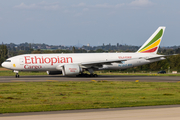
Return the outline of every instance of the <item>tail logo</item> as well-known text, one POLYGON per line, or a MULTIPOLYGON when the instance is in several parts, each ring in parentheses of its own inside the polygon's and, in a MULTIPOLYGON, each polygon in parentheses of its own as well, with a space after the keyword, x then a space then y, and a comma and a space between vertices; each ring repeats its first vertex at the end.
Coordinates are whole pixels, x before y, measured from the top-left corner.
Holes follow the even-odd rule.
POLYGON ((150 40, 150 42, 146 44, 143 48, 138 51, 140 53, 146 53, 155 52, 158 48, 159 44, 160 44, 163 33, 163 29, 162 28, 152 40, 150 40))

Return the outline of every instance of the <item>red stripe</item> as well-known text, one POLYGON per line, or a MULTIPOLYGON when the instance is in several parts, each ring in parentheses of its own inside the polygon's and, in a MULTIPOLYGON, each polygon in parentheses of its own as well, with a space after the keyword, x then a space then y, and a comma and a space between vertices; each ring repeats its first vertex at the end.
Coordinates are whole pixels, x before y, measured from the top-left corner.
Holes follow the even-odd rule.
POLYGON ((141 52, 142 53, 148 53, 155 52, 158 48, 159 47, 154 47, 156 48, 153 48, 149 50, 141 52))

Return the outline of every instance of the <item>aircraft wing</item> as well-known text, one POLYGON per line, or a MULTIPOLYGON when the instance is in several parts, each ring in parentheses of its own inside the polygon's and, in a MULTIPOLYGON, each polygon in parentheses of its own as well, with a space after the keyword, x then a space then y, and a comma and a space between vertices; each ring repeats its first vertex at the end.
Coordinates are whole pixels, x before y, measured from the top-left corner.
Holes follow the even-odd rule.
POLYGON ((159 58, 173 56, 171 55, 157 55, 159 56, 151 57, 147 58, 146 60, 158 59, 159 58))
POLYGON ((102 65, 111 65, 111 63, 122 63, 122 61, 126 61, 129 59, 117 59, 119 60, 115 59, 117 60, 110 60, 98 61, 84 62, 79 65, 82 65, 80 66, 84 68, 97 67, 102 67, 102 65))

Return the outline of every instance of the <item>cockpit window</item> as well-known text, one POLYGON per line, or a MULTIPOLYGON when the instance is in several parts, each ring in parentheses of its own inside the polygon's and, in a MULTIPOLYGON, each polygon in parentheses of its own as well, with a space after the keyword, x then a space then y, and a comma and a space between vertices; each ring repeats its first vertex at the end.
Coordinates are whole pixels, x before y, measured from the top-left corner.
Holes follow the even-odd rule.
POLYGON ((11 60, 7 60, 4 62, 11 62, 11 60))

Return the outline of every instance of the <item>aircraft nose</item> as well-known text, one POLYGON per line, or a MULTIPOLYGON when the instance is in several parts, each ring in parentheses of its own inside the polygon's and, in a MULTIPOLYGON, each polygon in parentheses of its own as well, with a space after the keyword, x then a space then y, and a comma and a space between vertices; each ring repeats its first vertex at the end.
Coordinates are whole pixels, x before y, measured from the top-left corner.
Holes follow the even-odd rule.
POLYGON ((0 65, 3 67, 9 69, 9 65, 5 62, 4 62, 0 65))
POLYGON ((5 67, 5 63, 4 62, 0 65, 3 67, 5 67))

